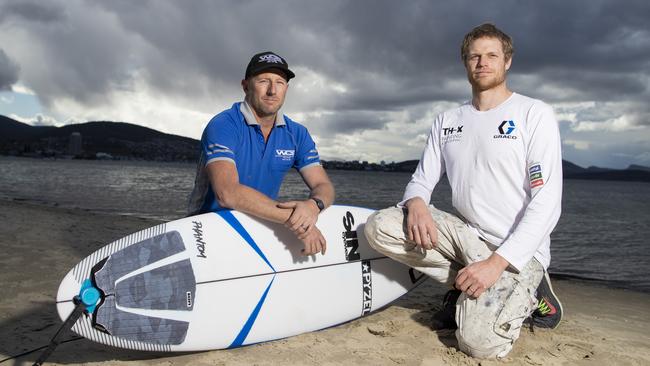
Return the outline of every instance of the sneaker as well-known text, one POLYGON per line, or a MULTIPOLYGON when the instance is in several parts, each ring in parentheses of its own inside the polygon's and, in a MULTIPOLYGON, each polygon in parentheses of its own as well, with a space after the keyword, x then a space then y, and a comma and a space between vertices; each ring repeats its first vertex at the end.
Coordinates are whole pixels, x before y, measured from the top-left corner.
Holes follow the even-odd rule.
POLYGON ((537 327, 555 329, 559 324, 562 318, 563 312, 562 305, 553 290, 548 273, 545 270, 545 274, 536 292, 536 294, 538 301, 537 308, 532 315, 532 324, 537 327))
POLYGON ((431 319, 431 326, 433 330, 457 329, 457 325, 455 319, 455 315, 456 303, 461 293, 461 291, 454 289, 447 291, 443 299, 442 307, 443 308, 434 313, 431 319))

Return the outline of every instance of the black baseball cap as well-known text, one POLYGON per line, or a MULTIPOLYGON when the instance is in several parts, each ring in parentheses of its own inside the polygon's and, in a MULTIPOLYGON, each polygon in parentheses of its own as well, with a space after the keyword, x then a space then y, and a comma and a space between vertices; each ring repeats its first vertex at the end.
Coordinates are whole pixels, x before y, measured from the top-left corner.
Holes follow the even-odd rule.
POLYGON ((265 70, 272 69, 279 69, 284 73, 287 81, 296 76, 288 67, 288 63, 283 58, 272 52, 267 51, 256 54, 252 57, 246 69, 245 75, 245 79, 258 74, 265 70))

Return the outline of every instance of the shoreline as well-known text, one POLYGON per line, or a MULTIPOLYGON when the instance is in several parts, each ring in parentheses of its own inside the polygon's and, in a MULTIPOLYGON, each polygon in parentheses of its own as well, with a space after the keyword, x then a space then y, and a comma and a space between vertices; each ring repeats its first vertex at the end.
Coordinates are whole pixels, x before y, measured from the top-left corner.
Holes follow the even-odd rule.
MULTIPOLYGON (((553 284, 565 307, 565 316, 559 328, 554 330, 522 328, 521 337, 508 357, 501 361, 472 359, 456 350, 453 332, 434 333, 427 325, 434 307, 438 306, 446 289, 429 280, 389 306, 365 317, 332 328, 236 349, 180 354, 163 354, 116 349, 83 339, 60 345, 48 360, 48 364, 98 363, 104 365, 156 365, 162 362, 171 365, 281 365, 290 364, 323 365, 350 364, 373 365, 381 364, 414 365, 452 364, 461 365, 493 365, 505 363, 516 365, 609 364, 650 365, 650 338, 646 335, 650 323, 650 294, 604 287, 579 281, 554 278, 553 284)), ((0 199, 0 217, 3 223, 0 233, 0 265, 0 285, 5 294, 0 301, 0 360, 47 344, 61 323, 56 312, 54 301, 59 282, 77 262, 95 250, 128 234, 157 224, 162 221, 128 216, 107 214, 21 201, 0 199)), ((31 365, 39 355, 39 351, 5 363, 9 365, 31 365)), ((66 339, 77 336, 69 332, 66 339)))
MULTIPOLYGON (((564 179, 617 181, 630 182, 650 182, 650 167, 639 165, 631 164, 623 168, 618 168, 591 166, 584 168, 563 158, 564 179)), ((373 162, 335 160, 322 160, 323 166, 326 170, 361 172, 376 172, 412 174, 419 160, 407 160, 385 164, 373 162)), ((62 161, 110 162, 117 163, 127 163, 196 165, 199 160, 167 160, 147 159, 131 157, 123 159, 119 158, 104 159, 100 158, 77 158, 69 156, 38 156, 0 154, 0 158, 33 159, 43 160, 62 161)))

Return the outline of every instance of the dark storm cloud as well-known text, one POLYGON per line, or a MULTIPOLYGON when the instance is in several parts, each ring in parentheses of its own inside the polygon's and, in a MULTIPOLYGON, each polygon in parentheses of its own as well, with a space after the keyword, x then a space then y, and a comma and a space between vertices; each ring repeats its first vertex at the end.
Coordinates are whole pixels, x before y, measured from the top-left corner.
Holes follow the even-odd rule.
POLYGON ((320 135, 332 134, 329 132, 334 131, 338 134, 344 134, 349 135, 357 132, 371 130, 381 129, 385 123, 390 122, 390 119, 385 114, 379 114, 375 111, 344 111, 334 114, 326 115, 319 118, 312 118, 311 120, 302 122, 310 124, 310 131, 320 135))
POLYGON ((648 79, 639 71, 642 69, 630 70, 608 71, 584 69, 576 70, 554 67, 552 68, 542 68, 531 75, 520 74, 515 71, 509 76, 509 84, 513 89, 546 101, 550 103, 556 103, 586 100, 593 101, 619 101, 642 100, 650 98, 650 91, 648 87, 648 79))
MULTIPOLYGON (((331 123, 323 133, 379 128, 389 120, 365 118, 363 111, 392 112, 438 101, 460 102, 470 97, 470 90, 459 54, 462 38, 472 27, 484 22, 493 22, 514 38, 515 52, 510 78, 516 91, 551 102, 616 101, 636 107, 611 114, 634 113, 629 119, 638 124, 646 123, 647 112, 638 106, 649 100, 650 50, 649 2, 645 0, 628 1, 600 0, 524 2, 518 0, 433 2, 427 0, 399 1, 281 1, 70 1, 47 2, 9 2, 2 6, 0 19, 20 26, 22 32, 31 35, 35 48, 55 72, 25 72, 28 84, 46 104, 55 98, 68 97, 86 103, 100 103, 111 88, 134 88, 132 78, 136 75, 157 92, 173 97, 202 99, 211 93, 238 98, 242 95, 238 85, 250 56, 260 50, 273 50, 286 58, 292 67, 322 75, 327 81, 321 89, 310 89, 310 93, 323 93, 326 97, 309 99, 309 109, 315 104, 333 113, 347 113, 334 121, 350 121, 342 125, 331 123), (344 85, 345 92, 327 91, 329 81, 344 85), (363 117, 351 118, 353 112, 363 117)), ((307 99, 293 91, 294 107, 299 110, 307 99)), ((298 73, 295 83, 305 80, 307 72, 298 73)))
POLYGON ((53 1, 48 3, 32 2, 9 2, 1 4, 3 28, 15 34, 19 45, 11 45, 22 57, 20 66, 24 72, 22 76, 23 82, 37 94, 42 102, 47 105, 59 98, 70 98, 89 105, 105 102, 107 93, 113 88, 129 80, 130 58, 137 44, 137 37, 131 39, 119 29, 112 18, 96 11, 95 6, 73 1, 53 1))
MULTIPOLYGON (((604 122, 620 116, 620 111, 616 110, 614 111, 610 103, 598 103, 592 108, 586 108, 579 111, 576 116, 578 121, 583 121, 604 122)), ((624 103, 622 106, 629 117, 631 123, 637 127, 646 126, 650 126, 650 105, 647 103, 632 101, 633 102, 624 103)))
POLYGON ((45 23, 52 22, 61 22, 64 18, 64 14, 63 9, 53 4, 49 4, 46 2, 22 0, 20 1, 7 1, 0 4, 0 22, 13 18, 17 18, 28 21, 45 23))
MULTIPOLYGON (((535 74, 539 83, 555 83, 559 88, 576 91, 571 100, 587 100, 608 101, 619 98, 643 100, 648 98, 648 80, 644 75, 650 74, 650 28, 646 17, 650 12, 650 4, 646 1, 634 1, 622 3, 611 1, 580 1, 576 2, 556 1, 533 2, 508 1, 495 3, 482 3, 479 9, 476 2, 447 2, 442 5, 429 2, 410 3, 408 8, 397 2, 372 6, 372 16, 363 16, 368 10, 363 2, 352 3, 342 22, 349 37, 345 51, 346 65, 353 65, 353 70, 369 70, 380 77, 390 78, 397 84, 394 90, 375 89, 368 87, 354 94, 347 103, 365 105, 373 100, 383 100, 383 105, 411 103, 421 100, 447 100, 456 101, 469 95, 452 91, 445 87, 446 82, 465 79, 464 70, 459 58, 459 46, 463 36, 471 27, 486 21, 494 22, 515 39, 515 58, 511 74, 535 74)), ((539 87, 534 85, 522 93, 535 93, 539 87)), ((353 72, 351 78, 362 85, 364 80, 355 79, 353 72)))
POLYGON ((469 92, 444 88, 450 81, 465 79, 464 70, 459 58, 459 46, 463 36, 471 27, 486 21, 492 21, 514 37, 516 50, 513 73, 542 73, 545 79, 578 90, 584 90, 588 81, 603 88, 588 88, 592 97, 605 101, 612 96, 606 89, 637 94, 643 85, 627 77, 617 78, 618 73, 634 74, 649 71, 650 34, 644 14, 650 14, 650 5, 645 1, 575 1, 520 2, 515 0, 481 3, 462 1, 438 3, 422 0, 405 3, 392 1, 339 1, 306 3, 302 1, 265 2, 261 1, 218 2, 208 1, 177 2, 117 1, 89 3, 84 15, 94 21, 87 23, 76 19, 74 6, 62 1, 60 7, 68 6, 65 11, 52 4, 12 2, 4 6, 7 12, 31 20, 72 23, 78 32, 54 31, 40 36, 58 45, 48 50, 52 57, 74 62, 74 71, 63 80, 56 80, 65 92, 74 93, 77 98, 104 91, 108 83, 128 76, 131 68, 141 66, 151 84, 167 92, 200 93, 200 89, 192 87, 200 77, 212 80, 216 84, 237 85, 249 56, 262 49, 272 49, 286 57, 292 65, 304 66, 347 85, 351 91, 335 103, 344 109, 397 108, 416 103, 437 100, 457 101, 466 98, 469 92), (595 78, 579 77, 583 73, 600 76, 595 78), (568 78, 562 74, 576 72, 576 77, 568 78), (117 24, 105 24, 115 19, 117 24))
POLYGON ((19 68, 14 62, 13 63, 1 48, 0 50, 0 90, 7 90, 11 89, 11 86, 18 81, 19 68))

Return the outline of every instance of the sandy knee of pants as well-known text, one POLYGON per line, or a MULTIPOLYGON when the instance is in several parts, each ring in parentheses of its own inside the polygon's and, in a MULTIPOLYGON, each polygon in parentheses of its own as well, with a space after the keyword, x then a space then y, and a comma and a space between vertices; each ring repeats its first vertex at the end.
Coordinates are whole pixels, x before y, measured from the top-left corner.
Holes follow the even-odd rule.
POLYGON ((382 253, 395 253, 407 251, 413 249, 414 244, 407 243, 403 227, 403 216, 401 208, 393 207, 372 213, 368 219, 364 229, 364 233, 371 247, 376 250, 382 253))
POLYGON ((525 318, 531 314, 535 305, 534 291, 543 273, 543 267, 536 259, 532 259, 519 274, 505 272, 497 282, 477 299, 469 299, 466 295, 462 295, 457 304, 456 320, 459 327, 456 334, 461 350, 475 357, 505 357, 512 348, 513 344, 519 337, 521 327, 525 318))
POLYGON ((472 357, 477 358, 487 359, 494 358, 503 358, 511 351, 513 342, 509 342, 498 346, 491 347, 487 347, 483 345, 479 344, 470 344, 461 338, 457 336, 459 348, 462 352, 472 357))
POLYGON ((504 287, 493 288, 486 292, 477 299, 470 299, 464 293, 459 300, 456 309, 456 320, 459 327, 455 334, 458 341, 459 347, 462 351, 473 357, 486 358, 501 356, 502 357, 509 352, 516 337, 505 337, 495 332, 495 325, 507 297, 506 291, 500 291, 504 287))

